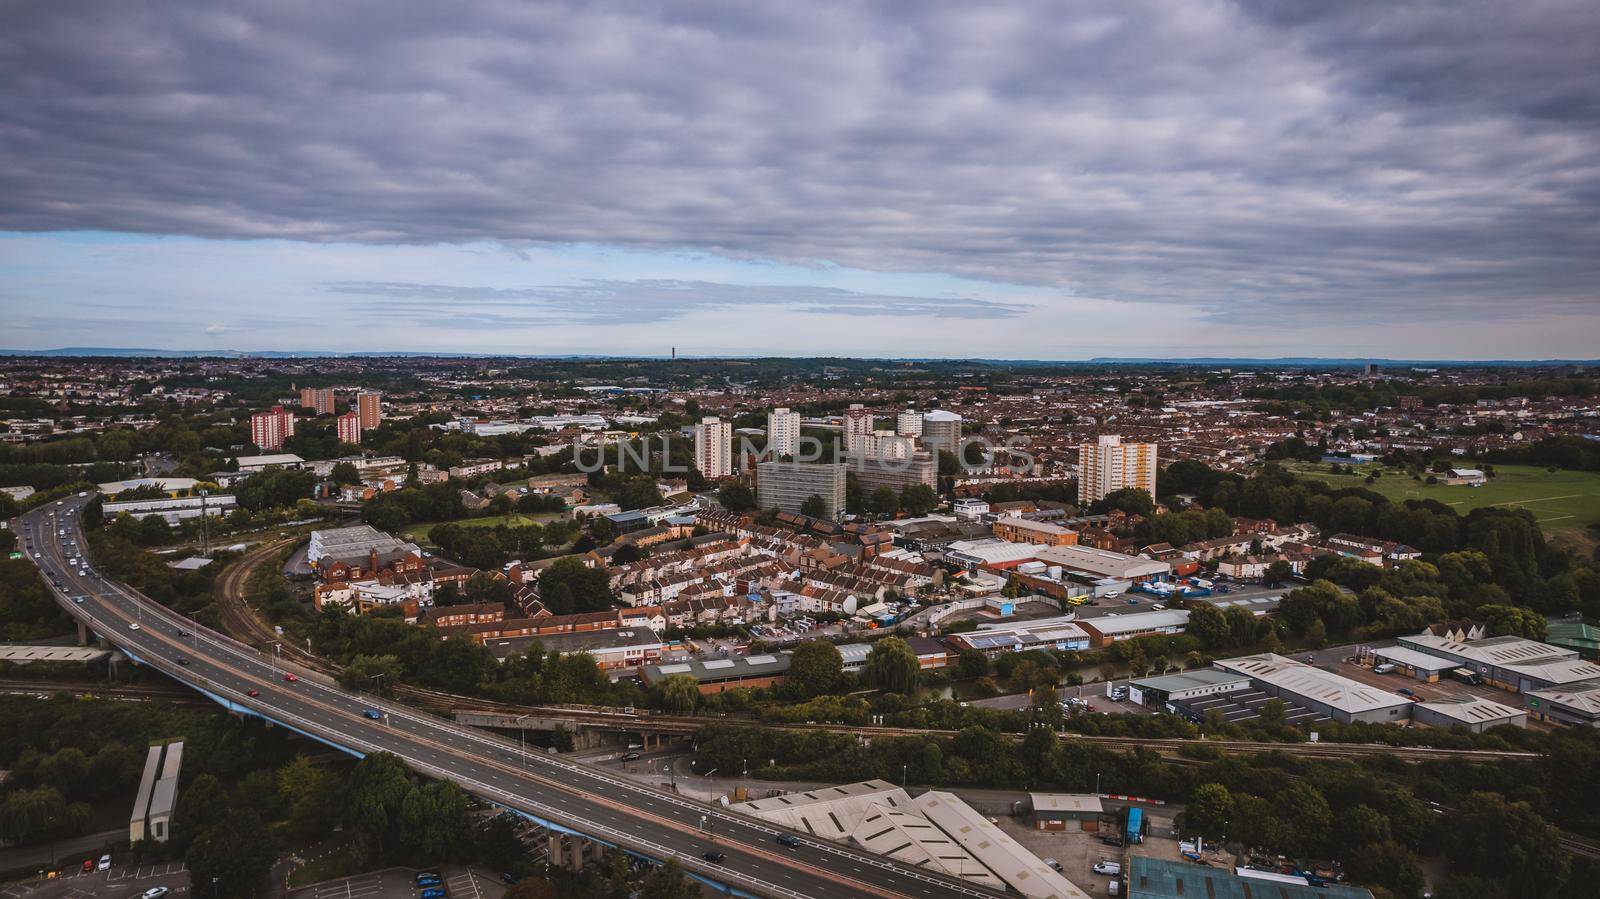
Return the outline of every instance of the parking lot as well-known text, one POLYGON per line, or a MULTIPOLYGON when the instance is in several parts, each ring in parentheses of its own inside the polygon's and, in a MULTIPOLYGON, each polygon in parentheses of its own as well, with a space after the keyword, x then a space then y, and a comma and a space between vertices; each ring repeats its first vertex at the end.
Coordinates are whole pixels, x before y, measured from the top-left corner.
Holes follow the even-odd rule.
MULTIPOLYGON (((416 899, 424 890, 416 885, 418 869, 393 868, 314 884, 292 891, 289 895, 294 899, 416 899)), ((506 890, 497 875, 459 866, 444 866, 438 869, 450 899, 500 899, 506 890)))
POLYGON ((103 872, 70 871, 57 878, 13 885, 0 890, 0 899, 82 899, 86 897, 118 897, 122 899, 133 899, 153 887, 166 887, 170 897, 187 897, 190 891, 189 874, 181 862, 138 866, 117 866, 103 872))
POLYGON ((1163 807, 1146 807, 1143 811, 1149 823, 1145 842, 1123 847, 1108 845, 1100 840, 1101 835, 1115 834, 1114 828, 1104 821, 1100 832, 1036 830, 1026 818, 1000 817, 999 826, 1026 849, 1043 859, 1054 859, 1060 864, 1063 877, 1094 897, 1109 897, 1108 885, 1113 877, 1094 873, 1093 864, 1103 859, 1116 861, 1126 866, 1133 855, 1178 860, 1178 842, 1173 833, 1173 812, 1163 807))

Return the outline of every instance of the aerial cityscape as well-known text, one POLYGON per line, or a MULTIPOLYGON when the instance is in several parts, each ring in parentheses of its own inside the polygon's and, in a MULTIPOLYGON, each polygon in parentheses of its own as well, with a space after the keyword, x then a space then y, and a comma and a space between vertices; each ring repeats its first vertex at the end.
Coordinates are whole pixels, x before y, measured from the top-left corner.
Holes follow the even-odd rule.
POLYGON ((24 3, 0 6, 0 897, 40 899, 565 899, 1022 897, 1026 899, 1590 899, 1600 874, 1600 7, 1574 2, 929 4, 369 3, 24 3))

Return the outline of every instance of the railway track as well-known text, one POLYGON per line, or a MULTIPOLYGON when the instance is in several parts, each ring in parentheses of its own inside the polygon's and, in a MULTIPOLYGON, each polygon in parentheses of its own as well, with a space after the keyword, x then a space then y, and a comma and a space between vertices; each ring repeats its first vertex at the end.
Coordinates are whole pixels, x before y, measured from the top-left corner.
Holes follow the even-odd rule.
MULTIPOLYGON (((664 715, 604 707, 521 706, 399 684, 392 686, 393 695, 427 709, 450 714, 462 712, 516 717, 530 715, 573 722, 575 726, 601 727, 619 730, 640 729, 688 733, 716 722, 794 730, 834 732, 867 737, 953 737, 959 732, 954 730, 859 726, 827 723, 805 724, 764 722, 756 719, 664 715)), ((1148 748, 1168 758, 1182 758, 1197 747, 1210 747, 1227 753, 1256 755, 1277 752, 1312 758, 1362 758, 1385 755, 1408 761, 1459 760, 1486 762, 1536 758, 1534 753, 1488 750, 1390 746, 1386 744, 1299 743, 1098 736, 1065 733, 1062 741, 1121 750, 1148 748)), ((260 547, 236 561, 220 578, 217 599, 227 631, 260 649, 279 643, 282 654, 309 668, 335 678, 342 667, 281 638, 248 607, 244 590, 254 569, 295 540, 291 539, 260 547)))
POLYGON ((17 679, 2 679, 0 683, 0 695, 51 696, 64 693, 77 697, 90 697, 131 701, 157 701, 209 705, 210 701, 189 689, 176 685, 148 684, 119 684, 41 681, 17 679))

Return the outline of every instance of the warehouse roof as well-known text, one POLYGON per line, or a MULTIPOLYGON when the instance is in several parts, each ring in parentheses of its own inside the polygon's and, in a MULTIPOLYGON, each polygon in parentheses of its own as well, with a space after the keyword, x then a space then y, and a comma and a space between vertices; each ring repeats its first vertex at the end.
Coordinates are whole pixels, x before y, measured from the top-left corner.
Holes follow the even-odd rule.
POLYGON ((1340 884, 1317 887, 1274 880, 1270 881, 1244 877, 1226 870, 1187 862, 1134 855, 1129 869, 1127 899, 1262 899, 1371 899, 1371 892, 1363 888, 1340 884))
POLYGON ((1088 794, 1030 793, 1031 804, 1035 813, 1044 812, 1079 814, 1100 814, 1103 810, 1103 803, 1098 795, 1088 794))
POLYGON ((1214 664, 1220 668, 1245 674, 1256 680, 1265 682, 1299 697, 1348 713, 1360 713, 1411 703, 1408 698, 1272 653, 1217 660, 1214 664))
POLYGON ((1506 722, 1526 716, 1524 710, 1508 706, 1491 700, 1475 698, 1453 700, 1433 701, 1417 703, 1418 707, 1467 725, 1482 725, 1494 722, 1506 722))
POLYGON ((1400 646, 1376 648, 1372 652, 1375 657, 1417 670, 1428 672, 1437 672, 1449 670, 1459 665, 1458 661, 1400 646))
POLYGON ((911 797, 901 788, 880 779, 822 788, 739 803, 729 808, 793 829, 826 838, 842 840, 849 836, 863 818, 869 815, 874 807, 893 809, 910 809, 912 805, 911 797))
POLYGON ((1186 690, 1233 683, 1248 683, 1248 676, 1239 673, 1211 668, 1200 668, 1180 673, 1132 680, 1130 684, 1141 689, 1153 690, 1165 693, 1174 693, 1186 690))
POLYGON ((1039 549, 1035 557, 1050 564, 1057 564, 1069 569, 1102 577, 1133 578, 1163 575, 1171 571, 1171 566, 1167 563, 1083 545, 1046 547, 1039 549))
POLYGON ((1067 880, 953 794, 940 791, 928 791, 915 799, 916 808, 1016 891, 1030 899, 1088 899, 1088 894, 1067 880))

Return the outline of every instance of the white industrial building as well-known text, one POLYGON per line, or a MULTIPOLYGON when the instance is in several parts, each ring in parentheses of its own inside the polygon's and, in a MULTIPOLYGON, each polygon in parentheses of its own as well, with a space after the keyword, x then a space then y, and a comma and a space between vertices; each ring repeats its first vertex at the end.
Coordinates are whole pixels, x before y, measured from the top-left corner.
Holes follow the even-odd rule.
POLYGON ((906 791, 880 779, 734 804, 731 809, 817 837, 850 843, 901 862, 937 871, 995 890, 1012 889, 1030 899, 1088 899, 1087 895, 953 794, 932 790, 913 799, 906 791))
POLYGON ((1375 687, 1272 653, 1265 653, 1215 661, 1216 668, 1246 675, 1259 690, 1289 700, 1339 722, 1399 723, 1410 719, 1413 701, 1401 695, 1375 687))

